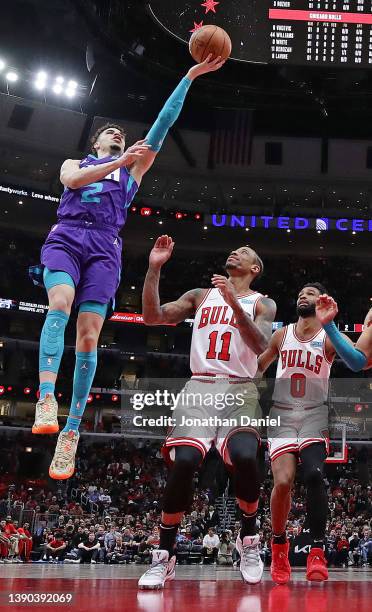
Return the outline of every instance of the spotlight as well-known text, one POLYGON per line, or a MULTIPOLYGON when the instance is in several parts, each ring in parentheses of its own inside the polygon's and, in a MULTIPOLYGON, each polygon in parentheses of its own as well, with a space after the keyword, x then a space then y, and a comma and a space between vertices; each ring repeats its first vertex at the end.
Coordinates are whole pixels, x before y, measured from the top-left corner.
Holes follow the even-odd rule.
POLYGON ((90 393, 87 399, 87 403, 91 403, 93 400, 93 395, 91 394, 90 393))
POLYGON ((53 92, 56 94, 61 94, 62 92, 62 86, 58 83, 53 86, 53 92))
POLYGON ((1 71, 5 68, 6 64, 4 60, 0 59, 0 71, 1 71))
POLYGON ((9 71, 6 75, 6 80, 10 82, 16 82, 18 79, 18 75, 17 73, 13 71, 9 71))
POLYGON ((46 82, 45 81, 37 80, 34 84, 35 88, 40 91, 44 90, 46 86, 46 82))
POLYGON ((25 387, 27 388, 24 388, 24 393, 25 395, 29 395, 31 393, 31 389, 29 387, 25 387))
POLYGON ((32 449, 33 451, 32 447, 25 447, 25 452, 28 453, 32 453, 32 449))
POLYGON ((112 402, 117 402, 119 400, 119 396, 114 394, 111 398, 112 402))
POLYGON ((98 401, 99 400, 101 399, 101 395, 100 394, 96 394, 95 397, 98 401))
POLYGON ((135 360, 135 356, 133 355, 131 355, 130 358, 130 360, 135 360))
POLYGON ((68 88, 67 90, 66 88, 65 94, 68 98, 72 98, 75 97, 76 93, 77 92, 73 89, 68 88))
POLYGON ((3 395, 5 392, 5 387, 1 385, 0 388, 0 395, 3 395))
POLYGON ((62 76, 58 76, 57 78, 56 76, 55 82, 58 84, 63 84, 64 82, 64 78, 62 76))
POLYGON ((7 389, 7 391, 12 391, 13 389, 13 387, 12 386, 8 386, 7 389))
POLYGON ((67 85, 68 89, 75 90, 76 90, 78 85, 76 81, 72 80, 70 80, 67 85))
POLYGON ((36 79, 39 81, 46 81, 47 79, 47 73, 44 71, 39 71, 36 76, 36 79))
POLYGON ((176 212, 175 217, 177 220, 181 220, 183 218, 183 214, 180 212, 176 212))
POLYGON ((200 213, 196 213, 194 216, 194 217, 196 220, 200 220, 201 219, 201 215, 200 213))

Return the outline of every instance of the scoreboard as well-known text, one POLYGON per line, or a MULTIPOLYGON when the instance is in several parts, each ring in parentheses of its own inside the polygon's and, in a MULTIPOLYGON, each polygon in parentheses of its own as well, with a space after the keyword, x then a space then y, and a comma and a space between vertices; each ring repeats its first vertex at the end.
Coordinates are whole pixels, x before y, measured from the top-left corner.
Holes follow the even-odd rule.
POLYGON ((302 65, 306 64, 360 66, 372 65, 372 0, 345 0, 341 2, 333 0, 272 0, 268 12, 268 16, 270 24, 270 62, 302 65))
POLYGON ((239 61, 267 64, 277 64, 364 67, 372 66, 372 0, 222 0, 218 2, 197 0, 151 0, 149 4, 150 11, 155 20, 171 34, 187 44, 192 30, 202 25, 215 24, 225 29, 230 35, 233 45, 232 58, 239 61))

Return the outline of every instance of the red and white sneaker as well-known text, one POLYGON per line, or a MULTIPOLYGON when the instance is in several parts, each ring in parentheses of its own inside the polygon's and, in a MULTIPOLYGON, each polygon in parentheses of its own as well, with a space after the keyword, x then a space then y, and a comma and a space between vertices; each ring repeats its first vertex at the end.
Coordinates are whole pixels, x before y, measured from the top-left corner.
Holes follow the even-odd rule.
POLYGON ((291 576, 291 568, 288 557, 289 551, 289 543, 287 542, 284 544, 277 544, 272 541, 271 550, 272 550, 271 575, 274 582, 278 584, 286 584, 290 580, 291 576))
POLYGON ((165 550, 154 550, 152 554, 152 564, 149 570, 146 571, 140 578, 138 584, 139 588, 148 589, 162 589, 166 581, 174 579, 175 575, 175 569, 176 557, 174 554, 169 560, 169 553, 165 550))
POLYGON ((308 556, 307 563, 307 569, 306 576, 309 581, 324 581, 328 579, 328 574, 327 563, 325 558, 323 549, 319 548, 312 548, 308 556))

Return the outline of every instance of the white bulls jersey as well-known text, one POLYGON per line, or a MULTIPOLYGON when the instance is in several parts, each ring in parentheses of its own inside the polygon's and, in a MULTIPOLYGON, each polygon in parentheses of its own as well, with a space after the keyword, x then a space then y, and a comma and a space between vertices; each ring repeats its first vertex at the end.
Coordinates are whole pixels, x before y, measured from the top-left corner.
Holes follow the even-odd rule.
MULTIPOLYGON (((208 290, 195 315, 191 345, 190 366, 193 374, 211 374, 231 376, 242 378, 253 378, 257 370, 257 355, 247 345, 242 338, 235 322, 232 308, 226 304, 220 292, 216 287, 208 290)), ((256 292, 237 297, 244 311, 253 319, 255 318, 256 305, 262 295, 256 292)))
POLYGON ((283 339, 279 351, 275 388, 273 398, 275 404, 293 407, 308 408, 323 404, 327 401, 330 371, 332 363, 327 359, 325 350, 326 334, 322 328, 310 340, 302 341, 296 336, 296 324, 290 324, 284 328, 283 339))

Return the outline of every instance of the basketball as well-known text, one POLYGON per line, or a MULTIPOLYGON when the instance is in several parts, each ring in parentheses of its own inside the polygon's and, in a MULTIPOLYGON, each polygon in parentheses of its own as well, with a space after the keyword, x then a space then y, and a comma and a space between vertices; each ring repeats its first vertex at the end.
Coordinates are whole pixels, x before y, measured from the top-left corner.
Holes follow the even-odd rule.
POLYGON ((189 43, 189 50, 194 60, 199 63, 203 62, 209 54, 212 54, 214 60, 219 55, 223 61, 230 57, 232 46, 231 40, 226 31, 219 27, 214 25, 205 25, 194 32, 191 37, 189 43))

